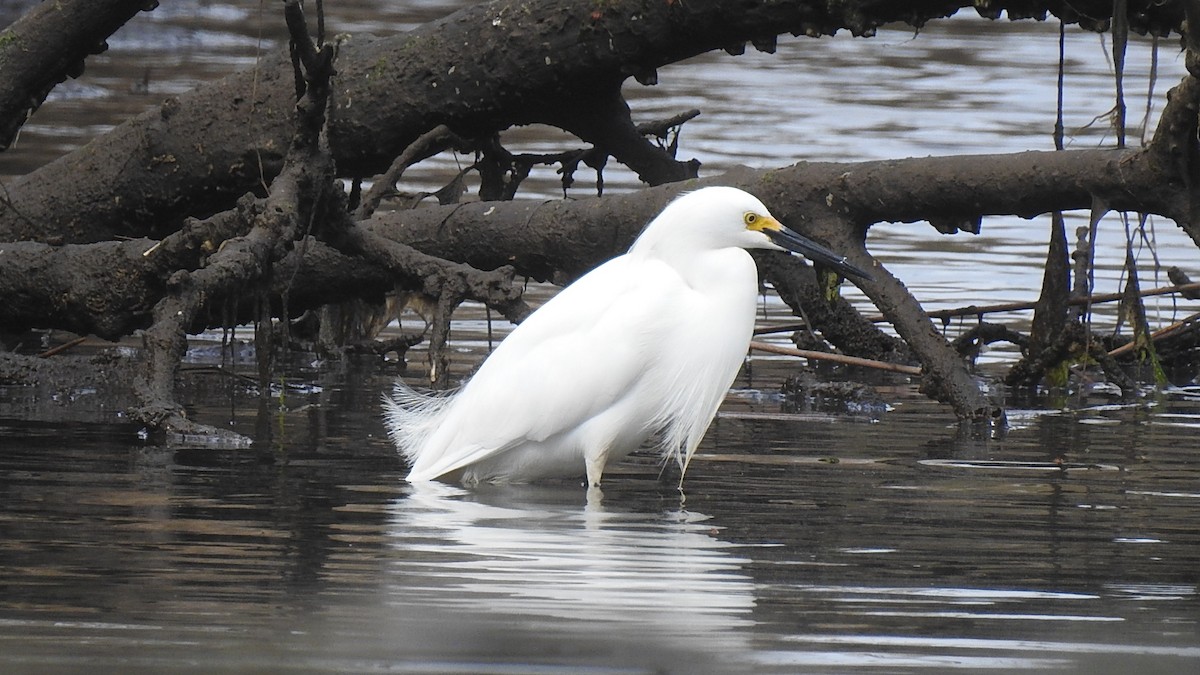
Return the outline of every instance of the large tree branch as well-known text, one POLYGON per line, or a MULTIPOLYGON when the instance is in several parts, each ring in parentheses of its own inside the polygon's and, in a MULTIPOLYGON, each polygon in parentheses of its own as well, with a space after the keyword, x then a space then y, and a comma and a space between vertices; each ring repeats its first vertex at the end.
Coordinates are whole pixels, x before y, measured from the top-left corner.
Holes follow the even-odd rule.
MULTIPOLYGON (((769 50, 776 35, 783 33, 823 35, 845 28, 862 35, 889 21, 918 24, 978 4, 984 13, 1009 8, 1017 17, 1030 15, 1027 2, 997 0, 983 5, 968 1, 884 2, 869 0, 833 3, 814 0, 793 2, 697 0, 683 2, 504 0, 471 7, 403 35, 369 42, 352 39, 341 46, 332 113, 331 145, 341 175, 366 175, 381 171, 420 135, 441 123, 464 135, 482 137, 512 125, 557 120, 575 97, 599 82, 617 82, 631 74, 650 82, 657 67, 717 48, 735 49, 749 41, 769 50)), ((248 189, 265 195, 265 187, 280 168, 290 135, 293 80, 286 58, 265 58, 255 68, 162 104, 9 186, 12 207, 0 212, 0 240, 89 242, 119 235, 162 237, 187 215, 200 217, 229 208, 248 189)), ((1179 5, 1146 1, 1130 2, 1131 28, 1163 34, 1181 25, 1179 5)), ((1051 5, 1062 18, 1101 28, 1113 5, 1102 0, 1082 0, 1051 5)))
MULTIPOLYGON (((869 217, 902 220, 976 219, 987 214, 1050 212, 1090 207, 1094 194, 1114 207, 1178 216, 1178 206, 1189 193, 1174 171, 1178 165, 1150 157, 1151 149, 1019 153, 1007 156, 926 158, 860 163, 803 163, 772 170, 741 169, 710 178, 682 182, 604 199, 470 203, 380 213, 363 223, 369 230, 428 254, 488 271, 511 265, 517 275, 565 283, 627 248, 647 221, 677 194, 703 185, 730 184, 758 194, 792 226, 828 241, 840 226, 861 233, 869 217), (988 168, 995 163, 1007 168, 1004 173, 988 168), (841 225, 829 225, 830 216, 840 219, 841 225), (1156 194, 1161 204, 1147 201, 1156 194)), ((0 324, 11 326, 53 326, 114 336, 145 322, 145 309, 172 267, 192 268, 223 239, 238 232, 233 222, 217 228, 210 220, 174 233, 157 249, 150 240, 57 247, 27 242, 0 245, 0 293, 15 301, 0 304, 0 324), (92 250, 112 258, 114 267, 129 272, 119 279, 83 276, 74 260, 92 250), (131 314, 125 320, 88 318, 89 314, 131 314)), ((373 298, 388 288, 390 278, 381 266, 358 264, 312 241, 303 247, 309 260, 297 261, 294 253, 278 263, 286 270, 301 265, 289 294, 297 310, 353 293, 373 298)))
POLYGON ((103 52, 107 47, 106 39, 139 12, 153 10, 158 4, 157 0, 58 0, 37 5, 0 33, 0 150, 7 149, 24 123, 42 103, 53 88, 68 77, 78 77, 83 71, 85 57, 103 52))
POLYGON ((656 185, 697 177, 700 164, 694 160, 690 162, 678 161, 651 143, 639 130, 632 118, 630 109, 620 92, 620 82, 616 81, 607 86, 596 85, 592 90, 569 97, 573 104, 552 112, 558 116, 545 120, 576 135, 606 153, 619 158, 647 184, 656 185))
POLYGON ((1017 214, 1028 217, 1057 210, 1087 209, 1094 195, 1103 195, 1113 209, 1139 210, 1178 218, 1180 202, 1187 197, 1183 184, 1143 150, 1081 150, 1060 152, 1032 152, 981 157, 936 157, 856 163, 801 163, 777 169, 758 170, 742 169, 711 177, 652 188, 631 196, 619 195, 602 200, 493 203, 474 203, 378 214, 368 222, 372 229, 429 253, 486 269, 512 264, 521 275, 563 281, 576 277, 629 245, 643 226, 673 195, 707 185, 730 184, 755 193, 799 230, 822 237, 820 221, 831 212, 862 228, 879 221, 974 221, 991 214, 1017 214), (481 230, 505 234, 499 237, 479 237, 481 230))
MULTIPOLYGON (((760 195, 784 222, 845 252, 860 268, 874 265, 863 245, 867 225, 859 220, 864 213, 897 214, 896 220, 935 220, 955 215, 974 219, 986 214, 1016 212, 1033 216, 1035 209, 1064 210, 1086 206, 1096 196, 1117 207, 1175 214, 1178 201, 1164 186, 1183 187, 1177 179, 1163 171, 1176 165, 1153 160, 1154 149, 1026 153, 990 158, 991 162, 964 161, 960 158, 929 158, 857 164, 799 164, 776 170, 740 170, 706 180, 688 181, 601 199, 578 201, 477 203, 380 214, 368 223, 374 232, 431 254, 491 270, 511 264, 518 272, 540 278, 570 279, 627 247, 645 222, 677 193, 707 184, 733 184, 760 195), (921 176, 900 190, 900 175, 921 176), (997 172, 986 166, 998 162, 1009 171, 997 172), (1113 166, 1123 169, 1117 178, 1110 173, 1113 166), (1146 201, 1157 194, 1164 203, 1146 201)), ((915 352, 926 371, 925 390, 951 402, 962 417, 987 417, 996 409, 979 390, 968 371, 900 281, 878 267, 874 281, 860 284, 915 352)), ((321 292, 303 288, 310 275, 301 271, 290 296, 294 299, 321 292)), ((321 246, 305 247, 318 254, 321 246)))

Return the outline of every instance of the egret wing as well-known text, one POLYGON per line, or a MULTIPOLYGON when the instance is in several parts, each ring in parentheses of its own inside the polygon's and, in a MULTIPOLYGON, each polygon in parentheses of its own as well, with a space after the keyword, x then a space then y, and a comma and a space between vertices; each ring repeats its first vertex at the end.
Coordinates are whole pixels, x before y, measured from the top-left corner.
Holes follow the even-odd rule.
POLYGON ((431 479, 461 469, 529 442, 544 442, 571 431, 611 406, 652 371, 661 323, 671 310, 672 291, 681 281, 667 265, 623 256, 606 263, 559 293, 505 339, 448 407, 441 425, 418 451, 410 479, 431 479))

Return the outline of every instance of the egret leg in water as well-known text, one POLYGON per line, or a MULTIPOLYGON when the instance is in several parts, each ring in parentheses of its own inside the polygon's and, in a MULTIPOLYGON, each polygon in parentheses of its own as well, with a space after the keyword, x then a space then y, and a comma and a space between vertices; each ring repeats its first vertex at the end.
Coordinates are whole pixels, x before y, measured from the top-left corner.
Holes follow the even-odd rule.
POLYGON ((795 251, 849 276, 870 277, 828 249, 782 226, 756 197, 732 187, 708 187, 678 197, 647 225, 628 252, 607 262, 575 281, 527 318, 496 349, 458 393, 448 396, 423 396, 398 381, 393 396, 383 398, 387 432, 411 464, 409 482, 456 479, 468 485, 483 482, 524 482, 542 478, 586 476, 588 487, 598 487, 604 470, 658 433, 665 461, 673 457, 684 472, 740 367, 751 339, 758 291, 757 268, 746 248, 795 251))

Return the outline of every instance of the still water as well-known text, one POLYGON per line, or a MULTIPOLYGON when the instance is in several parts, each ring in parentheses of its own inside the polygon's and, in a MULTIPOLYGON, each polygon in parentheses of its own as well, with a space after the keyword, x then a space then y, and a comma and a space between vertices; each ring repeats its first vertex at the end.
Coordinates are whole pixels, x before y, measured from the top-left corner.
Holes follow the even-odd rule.
MULTIPOLYGON (((305 389, 288 394, 289 411, 267 416, 270 434, 258 428, 254 395, 241 389, 222 401, 223 384, 189 388, 196 414, 268 440, 251 450, 163 449, 132 443, 133 429, 121 425, 0 422, 6 450, 0 455, 0 589, 0 660, 6 672, 145 672, 178 671, 719 673, 1020 671, 1183 673, 1200 665, 1200 530, 1200 471, 1195 460, 1200 391, 1195 388, 1125 406, 1098 398, 1066 410, 1013 411, 1013 429, 994 437, 961 432, 946 413, 901 382, 878 383, 892 408, 872 415, 782 414, 781 402, 743 377, 689 470, 683 497, 651 457, 635 457, 608 477, 603 501, 589 503, 578 483, 484 488, 406 485, 398 458, 382 435, 374 403, 391 378, 372 358, 298 375, 305 389)), ((768 362, 754 376, 770 383, 793 369, 768 362)))
MULTIPOLYGON (((925 400, 902 378, 869 380, 885 403, 829 414, 774 394, 800 364, 757 355, 740 378, 689 471, 682 495, 652 457, 635 457, 611 474, 599 503, 575 483, 483 489, 406 485, 402 463, 383 436, 377 403, 400 366, 364 357, 325 362, 303 354, 287 367, 284 393, 261 403, 250 385, 200 369, 189 375, 183 394, 198 420, 227 425, 259 441, 253 449, 163 448, 143 445, 102 392, 0 388, 0 666, 6 672, 849 673, 974 672, 1182 673, 1200 670, 1200 387, 1192 384, 1130 402, 1109 398, 1102 389, 1059 399, 1015 402, 1004 434, 958 428, 948 410, 925 400)), ((776 167, 800 159, 843 160, 1050 148, 1058 28, 1044 24, 988 24, 966 19, 931 25, 920 35, 890 29, 874 39, 783 40, 778 55, 704 56, 698 64, 663 69, 658 88, 630 87, 639 119, 700 107, 705 114, 685 128, 680 154, 699 157, 710 174, 734 163, 776 167)), ((281 37, 269 3, 169 2, 111 40, 112 50, 38 112, 15 151, 0 156, 0 174, 17 175, 168 94, 246 65, 281 37)), ((1034 298, 1040 277, 1044 222, 986 219, 982 236, 939 237, 920 225, 885 225, 872 231, 871 248, 931 307, 1034 298)), ((1110 142, 1102 123, 1089 123, 1111 107, 1111 81, 1099 38, 1069 31, 1066 120, 1074 145, 1110 142)), ((388 34, 441 15, 455 3, 328 2, 334 31, 388 34)), ((487 350, 478 312, 457 325, 455 373, 464 374, 487 350)), ((1197 272, 1197 253, 1166 221, 1151 231, 1159 259, 1197 272)), ((1106 226, 1097 291, 1115 290, 1125 234, 1119 221, 1106 226)), ((1128 90, 1147 89, 1152 49, 1140 39, 1131 47, 1128 90)), ((513 131, 515 149, 561 149, 561 140, 543 129, 513 131)), ((1158 97, 1183 71, 1173 45, 1158 53, 1158 97)), ((411 175, 433 187, 455 168, 448 155, 411 175)), ((532 179, 533 195, 555 196, 555 177, 550 169, 532 179)), ((221 362, 213 349, 198 344, 188 358, 196 368, 221 362)), ((1196 309, 1165 302, 1154 309, 1162 320, 1196 309)), ((605 176, 610 191, 635 187, 615 169, 605 176)), ((822 376, 868 380, 869 374, 822 371, 822 376)), ((422 355, 416 351, 407 376, 417 383, 422 355)), ((998 349, 983 364, 1002 365, 1012 357, 998 349)), ((251 354, 241 353, 234 366, 252 373, 251 354)))

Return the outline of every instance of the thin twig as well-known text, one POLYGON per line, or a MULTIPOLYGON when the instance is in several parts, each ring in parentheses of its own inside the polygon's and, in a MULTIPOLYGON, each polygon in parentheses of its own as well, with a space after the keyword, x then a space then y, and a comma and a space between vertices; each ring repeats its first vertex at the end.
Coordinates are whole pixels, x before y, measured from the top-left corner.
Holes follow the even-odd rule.
MULTIPOLYGON (((1026 310, 1034 309, 1037 301, 1024 301, 936 310, 927 313, 930 318, 944 319, 965 316, 981 315, 998 312, 1026 310)), ((1146 297, 1179 293, 1186 295, 1188 292, 1200 290, 1200 282, 1168 286, 1142 291, 1139 296, 1146 297)), ((1118 301, 1124 297, 1123 293, 1096 294, 1089 299, 1077 297, 1068 299, 1068 304, 1075 306, 1090 303, 1094 304, 1118 301)), ((755 329, 754 334, 770 334, 804 329, 808 326, 803 323, 789 323, 755 329)), ((887 322, 887 318, 875 316, 868 319, 875 323, 887 322)))
POLYGON ((42 352, 37 355, 40 358, 47 358, 68 350, 85 342, 88 339, 85 337, 79 337, 60 345, 49 349, 42 352))
POLYGON ((392 191, 406 169, 420 161, 449 147, 464 146, 465 142, 445 125, 438 125, 415 140, 396 158, 385 173, 375 180, 371 188, 362 198, 355 216, 355 220, 364 220, 373 214, 386 194, 392 191))
POLYGON ((692 109, 661 120, 656 120, 640 123, 636 125, 637 132, 643 136, 652 135, 659 137, 665 137, 670 129, 681 125, 701 115, 700 109, 692 109))
POLYGON ((206 372, 211 372, 251 385, 258 386, 260 379, 235 372, 228 368, 220 365, 190 364, 189 365, 180 365, 179 372, 195 373, 206 372))
POLYGON ((851 356, 783 347, 752 340, 749 344, 750 349, 760 351, 815 360, 824 360, 849 365, 865 367, 916 376, 922 375, 922 369, 915 366, 910 366, 851 356))
MULTIPOLYGON (((1149 337, 1152 342, 1156 342, 1172 335, 1200 319, 1200 313, 1196 313, 1186 318, 1171 324, 1151 333, 1149 337)), ((1137 341, 1130 341, 1130 342, 1107 352, 1108 356, 1116 358, 1134 350, 1137 346, 1137 341)))
MULTIPOLYGON (((982 306, 974 306, 952 309, 932 311, 928 313, 931 318, 950 318, 960 316, 970 316, 1003 311, 1026 310, 1034 308, 1035 302, 1013 302, 982 306)), ((1145 297, 1171 294, 1200 289, 1200 282, 1190 284, 1161 287, 1141 292, 1140 296, 1145 297)), ((1123 293, 1096 294, 1089 298, 1075 297, 1068 300, 1069 305, 1078 305, 1103 303, 1117 301, 1124 297, 1123 293)))

